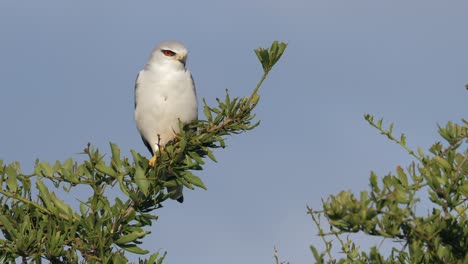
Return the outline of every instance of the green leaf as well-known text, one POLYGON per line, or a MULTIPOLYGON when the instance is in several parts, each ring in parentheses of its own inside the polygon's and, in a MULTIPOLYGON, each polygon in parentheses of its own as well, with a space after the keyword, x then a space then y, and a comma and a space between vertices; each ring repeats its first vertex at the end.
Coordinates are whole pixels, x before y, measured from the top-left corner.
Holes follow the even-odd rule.
POLYGON ((64 163, 62 164, 61 168, 67 170, 72 170, 73 168, 73 160, 71 158, 67 158, 69 159, 66 159, 64 163))
POLYGON ((134 178, 135 180, 135 182, 144 195, 147 195, 148 193, 149 186, 149 182, 147 178, 146 178, 143 170, 140 166, 136 166, 134 178))
POLYGON ((50 164, 46 162, 40 162, 38 165, 38 167, 40 171, 40 173, 36 173, 45 177, 49 177, 48 178, 52 177, 54 172, 50 164))
POLYGON ((85 204, 82 202, 80 202, 80 207, 79 205, 80 209, 80 212, 82 216, 83 216, 87 215, 88 209, 86 205, 87 204, 85 204))
POLYGON ((79 179, 77 175, 73 172, 73 160, 70 158, 69 158, 65 160, 65 161, 60 167, 57 171, 62 176, 68 181, 72 183, 79 183, 79 179))
POLYGON ((36 185, 39 190, 40 196, 40 197, 46 207, 46 208, 50 210, 53 206, 52 202, 52 198, 49 191, 42 181, 41 182, 41 178, 36 181, 36 185))
POLYGON ((202 156, 201 158, 197 153, 193 152, 188 152, 188 155, 193 159, 199 164, 205 164, 204 160, 203 162, 202 156))
POLYGON ((208 122, 212 122, 213 119, 210 107, 207 104, 205 98, 203 98, 203 103, 204 105, 203 110, 208 122))
POLYGON ((257 56, 258 59, 261 63, 263 59, 261 54, 262 48, 257 48, 259 49, 255 49, 254 51, 257 56))
POLYGON ((424 157, 425 156, 423 151, 419 146, 417 149, 418 153, 420 156, 420 157, 424 157))
POLYGON ((404 187, 408 187, 408 179, 406 174, 403 169, 399 166, 397 168, 397 174, 399 179, 401 183, 404 187))
POLYGON ((262 67, 264 71, 265 72, 269 71, 270 60, 268 59, 270 58, 268 50, 267 50, 263 48, 259 48, 254 50, 258 58, 262 65, 262 67))
POLYGON ((317 250, 314 246, 310 246, 310 248, 314 256, 316 264, 317 263, 323 263, 323 257, 320 255, 319 254, 317 250))
POLYGON ((361 191, 360 196, 361 203, 365 203, 368 199, 368 192, 366 191, 361 191))
POLYGON ((132 253, 137 254, 143 255, 149 253, 149 251, 147 250, 142 249, 134 244, 117 244, 119 247, 127 251, 132 253))
POLYGON ((118 175, 113 169, 107 166, 102 162, 95 165, 96 170, 106 175, 113 177, 117 177, 118 175))
POLYGON ((466 197, 468 197, 468 181, 465 181, 463 185, 459 188, 460 193, 464 195, 466 197))
POLYGON ((406 138, 405 134, 401 134, 401 136, 400 141, 403 146, 406 146, 406 138))
POLYGON ((382 118, 378 120, 377 125, 377 126, 380 130, 382 127, 383 118, 382 118))
POLYGON ((259 93, 256 93, 252 94, 252 95, 250 99, 249 98, 248 104, 253 105, 251 104, 255 105, 259 103, 258 102, 260 98, 261 97, 257 94, 259 93))
POLYGON ((56 193, 51 193, 50 196, 51 199, 54 204, 61 212, 69 217, 70 220, 73 216, 73 211, 71 207, 63 201, 57 198, 55 194, 56 193))
POLYGON ((282 42, 282 43, 277 42, 279 41, 274 41, 271 46, 269 53, 270 53, 269 64, 269 68, 271 69, 277 62, 280 59, 284 52, 287 46, 287 44, 282 42))
POLYGON ((179 187, 179 185, 181 185, 185 186, 185 187, 190 189, 192 190, 194 189, 193 184, 192 184, 186 180, 182 177, 183 178, 178 178, 175 180, 179 187))
POLYGON ((152 264, 156 263, 156 261, 159 255, 159 252, 152 254, 148 260, 148 264, 152 264))
POLYGON ((389 127, 388 132, 390 135, 393 133, 394 124, 392 122, 389 127))
POLYGON ((280 43, 279 42, 279 46, 276 58, 276 61, 278 61, 281 57, 286 49, 288 44, 286 43, 282 43, 284 42, 280 43))
POLYGON ((16 169, 13 164, 11 164, 6 167, 5 172, 8 177, 6 181, 7 186, 10 192, 16 193, 17 189, 18 189, 17 180, 17 173, 16 169))
POLYGON ((162 264, 163 261, 167 254, 167 252, 163 252, 165 253, 160 257, 159 256, 159 252, 159 251, 155 253, 150 256, 150 257, 146 263, 151 264, 162 264), (157 258, 159 257, 159 259, 157 258))
POLYGON ((144 237, 151 232, 147 231, 144 231, 140 229, 128 234, 122 236, 113 243, 118 244, 127 244, 136 240, 144 237))
POLYGON ((445 169, 450 170, 451 168, 450 164, 446 160, 439 156, 436 156, 435 159, 438 164, 445 169))
POLYGON ((217 161, 212 151, 208 148, 206 148, 206 151, 208 156, 212 161, 217 162, 217 161))
POLYGON ((158 260, 156 264, 162 264, 162 263, 165 258, 167 254, 167 252, 164 252, 163 256, 158 260))
POLYGON ((142 160, 142 156, 134 150, 129 151, 131 152, 134 162, 138 164, 142 160))
POLYGON ((118 168, 122 167, 121 166, 120 149, 119 148, 116 144, 112 143, 110 143, 111 150, 112 154, 112 160, 116 167, 118 168))
POLYGON ((371 172, 370 180, 370 184, 373 190, 373 191, 378 192, 380 192, 380 188, 378 186, 377 179, 377 175, 373 172, 371 172))
POLYGON ((174 180, 164 181, 163 183, 163 187, 175 187, 179 186, 179 184, 177 180, 178 179, 172 179, 174 180))
POLYGON ((125 195, 129 196, 129 193, 127 188, 124 183, 124 177, 125 176, 121 175, 117 177, 118 182, 121 190, 125 195))
POLYGON ((187 143, 187 138, 184 137, 183 136, 179 142, 180 152, 184 152, 186 148, 188 141, 187 143))
POLYGON ((196 186, 204 189, 207 190, 207 188, 199 177, 194 175, 190 172, 183 172, 185 173, 181 173, 184 179, 196 186))
POLYGON ((18 236, 18 230, 14 227, 18 224, 15 223, 14 225, 5 215, 0 214, 0 223, 3 224, 4 228, 1 229, 4 230, 5 228, 9 235, 10 235, 14 238, 17 238, 18 236))

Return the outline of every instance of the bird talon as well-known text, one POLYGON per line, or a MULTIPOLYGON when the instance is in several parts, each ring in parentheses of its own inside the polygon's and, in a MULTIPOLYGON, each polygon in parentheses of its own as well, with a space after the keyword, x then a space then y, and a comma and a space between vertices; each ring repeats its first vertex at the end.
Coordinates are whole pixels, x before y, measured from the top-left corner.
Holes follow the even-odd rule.
MULTIPOLYGON (((155 167, 156 162, 158 158, 157 153, 155 153, 153 157, 149 160, 149 166, 154 167, 155 167)), ((164 147, 160 147, 159 150, 159 152, 164 151, 164 147)))
POLYGON ((150 167, 154 167, 157 160, 157 156, 155 154, 149 161, 149 165, 150 167))

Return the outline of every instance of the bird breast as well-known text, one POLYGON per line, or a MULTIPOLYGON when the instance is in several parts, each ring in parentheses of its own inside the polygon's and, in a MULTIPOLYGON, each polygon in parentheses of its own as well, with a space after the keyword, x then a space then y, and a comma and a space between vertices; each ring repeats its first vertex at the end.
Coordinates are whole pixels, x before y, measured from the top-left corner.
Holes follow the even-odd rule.
POLYGON ((136 105, 135 114, 135 118, 138 129, 144 138, 153 146, 158 143, 158 135, 160 135, 160 140, 159 144, 163 145, 174 138, 174 132, 179 132, 178 120, 180 119, 184 124, 196 120, 198 111, 196 94, 190 72, 185 70, 166 72, 157 72, 144 70, 139 73, 136 85, 135 94, 136 105))

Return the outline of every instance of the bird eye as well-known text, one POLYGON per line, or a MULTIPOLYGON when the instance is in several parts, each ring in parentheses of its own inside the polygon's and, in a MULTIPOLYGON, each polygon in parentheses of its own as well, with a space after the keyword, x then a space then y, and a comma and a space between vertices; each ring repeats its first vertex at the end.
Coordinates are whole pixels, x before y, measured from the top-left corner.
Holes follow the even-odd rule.
POLYGON ((174 52, 170 50, 162 50, 162 53, 166 56, 170 56, 171 57, 175 55, 175 52, 174 52))

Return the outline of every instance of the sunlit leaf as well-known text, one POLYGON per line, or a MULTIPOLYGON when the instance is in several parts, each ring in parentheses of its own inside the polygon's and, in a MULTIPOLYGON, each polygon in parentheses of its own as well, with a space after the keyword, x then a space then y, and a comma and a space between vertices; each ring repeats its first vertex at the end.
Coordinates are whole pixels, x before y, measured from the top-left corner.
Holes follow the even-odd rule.
POLYGON ((142 168, 138 166, 136 166, 135 170, 135 174, 134 176, 135 182, 144 195, 146 195, 148 194, 149 184, 148 180, 146 177, 144 172, 142 168))
POLYGON ((117 244, 119 247, 127 251, 135 254, 139 254, 141 255, 149 253, 149 251, 141 248, 134 244, 117 244))

